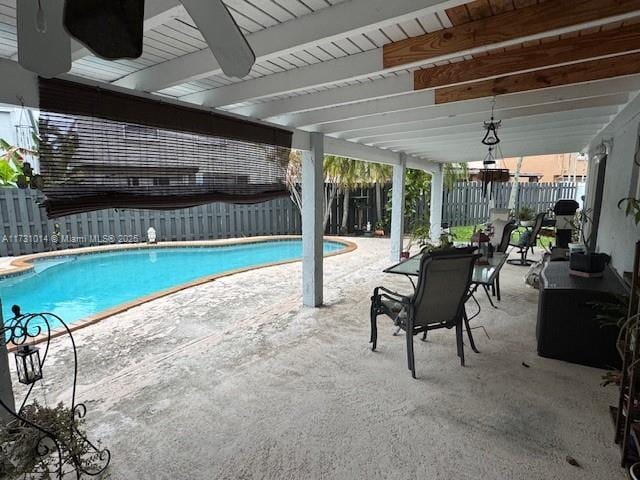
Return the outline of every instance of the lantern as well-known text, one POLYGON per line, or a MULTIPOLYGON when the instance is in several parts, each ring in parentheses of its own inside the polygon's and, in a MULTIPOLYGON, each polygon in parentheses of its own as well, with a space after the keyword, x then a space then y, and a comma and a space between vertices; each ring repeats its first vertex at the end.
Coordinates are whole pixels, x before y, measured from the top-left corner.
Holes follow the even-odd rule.
POLYGON ((489 263, 490 247, 489 248, 490 240, 489 236, 485 234, 481 229, 472 236, 472 246, 476 248, 481 256, 476 262, 478 264, 485 264, 485 265, 489 263))
POLYGON ((28 385, 32 384, 41 379, 42 379, 42 373, 39 352, 39 348, 29 345, 23 345, 16 351, 15 356, 18 378, 21 383, 28 385))

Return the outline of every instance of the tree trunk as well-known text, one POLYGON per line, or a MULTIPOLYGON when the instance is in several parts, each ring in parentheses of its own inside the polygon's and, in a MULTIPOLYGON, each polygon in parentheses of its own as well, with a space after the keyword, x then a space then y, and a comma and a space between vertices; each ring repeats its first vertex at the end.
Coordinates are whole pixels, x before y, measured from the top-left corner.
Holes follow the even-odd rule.
POLYGON ((510 193, 508 208, 512 210, 516 210, 516 204, 518 196, 519 186, 519 181, 523 160, 522 156, 518 158, 516 167, 516 171, 514 177, 514 184, 512 189, 510 193))
POLYGON ((349 212, 350 194, 350 189, 346 187, 343 191, 342 212, 341 231, 339 233, 344 234, 348 233, 348 216, 349 212))
POLYGON ((323 232, 326 231, 327 226, 329 218, 331 213, 331 209, 337 192, 337 187, 333 184, 327 184, 325 188, 325 207, 323 223, 323 232))
POLYGON ((383 222, 383 217, 382 192, 382 184, 378 182, 375 186, 376 194, 376 216, 377 214, 376 221, 379 222, 383 222))

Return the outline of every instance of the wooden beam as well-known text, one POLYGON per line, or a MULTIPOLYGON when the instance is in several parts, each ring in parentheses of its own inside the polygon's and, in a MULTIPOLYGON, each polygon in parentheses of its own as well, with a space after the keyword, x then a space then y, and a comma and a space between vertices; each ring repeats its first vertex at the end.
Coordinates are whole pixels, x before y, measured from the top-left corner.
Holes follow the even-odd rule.
POLYGON ((481 98, 540 89, 558 86, 575 84, 640 73, 640 52, 573 64, 488 80, 455 86, 435 89, 435 103, 440 104, 481 98))
POLYGON ((640 9, 640 0, 557 0, 547 3, 523 8, 484 18, 460 25, 385 45, 383 51, 383 64, 385 69, 422 61, 456 52, 461 52, 482 46, 497 44, 516 38, 528 36, 598 20, 607 17, 626 14, 640 9))
POLYGON ((616 30, 608 30, 576 38, 565 38, 549 43, 502 52, 473 59, 416 71, 414 73, 414 89, 416 90, 446 86, 531 70, 625 53, 640 49, 640 28, 635 24, 616 30))

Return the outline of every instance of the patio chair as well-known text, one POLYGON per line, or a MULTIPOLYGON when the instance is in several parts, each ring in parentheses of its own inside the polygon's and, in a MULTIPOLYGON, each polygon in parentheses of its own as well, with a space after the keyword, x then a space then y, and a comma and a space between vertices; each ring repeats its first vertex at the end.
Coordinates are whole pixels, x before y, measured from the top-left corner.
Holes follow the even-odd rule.
POLYGON ((520 266, 529 266, 535 262, 526 258, 530 249, 533 254, 533 249, 536 244, 542 228, 546 213, 542 212, 536 216, 533 228, 521 234, 518 242, 508 244, 511 246, 518 248, 518 254, 520 255, 520 259, 513 259, 507 260, 507 263, 520 266))
POLYGON ((477 353, 464 305, 468 297, 475 262, 479 255, 466 251, 462 253, 454 250, 445 254, 425 254, 421 260, 418 281, 414 295, 406 296, 381 286, 374 289, 370 314, 372 351, 377 349, 377 318, 381 313, 389 316, 406 334, 408 367, 416 379, 413 346, 413 337, 421 332, 425 341, 428 331, 443 328, 456 328, 457 351, 462 367, 465 363, 462 333, 463 323, 466 328, 471 348, 477 353))

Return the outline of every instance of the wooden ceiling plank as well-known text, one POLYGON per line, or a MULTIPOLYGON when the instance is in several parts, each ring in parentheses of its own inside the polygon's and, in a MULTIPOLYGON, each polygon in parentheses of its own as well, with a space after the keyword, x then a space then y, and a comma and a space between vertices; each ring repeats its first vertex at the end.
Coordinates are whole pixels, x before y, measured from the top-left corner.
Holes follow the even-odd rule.
POLYGON ((640 31, 635 24, 615 31, 611 30, 574 38, 561 39, 551 43, 518 49, 461 62, 422 70, 414 71, 414 90, 438 87, 473 81, 525 71, 538 69, 614 55, 618 55, 640 49, 640 31))
POLYGON ((489 17, 494 15, 488 0, 476 0, 466 5, 472 20, 478 20, 484 18, 489 17))
POLYGON ((513 0, 489 0, 492 10, 496 15, 504 13, 508 11, 512 11, 514 9, 514 5, 513 0))
POLYGON ((542 33, 619 15, 627 14, 640 10, 640 2, 636 0, 584 0, 578 3, 573 0, 558 0, 546 4, 528 7, 485 18, 449 28, 385 45, 383 52, 384 69, 423 61, 439 56, 503 42, 508 40, 542 33))
POLYGON ((456 86, 439 88, 435 90, 435 103, 439 104, 462 101, 541 89, 565 85, 570 85, 640 73, 640 53, 629 54, 584 62, 487 80, 456 86))
POLYGON ((460 5, 455 7, 445 10, 446 15, 454 26, 464 24, 470 22, 471 18, 467 9, 465 5, 460 5))

